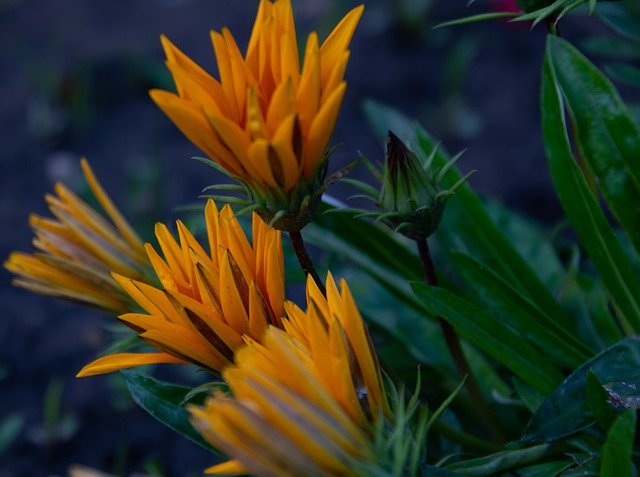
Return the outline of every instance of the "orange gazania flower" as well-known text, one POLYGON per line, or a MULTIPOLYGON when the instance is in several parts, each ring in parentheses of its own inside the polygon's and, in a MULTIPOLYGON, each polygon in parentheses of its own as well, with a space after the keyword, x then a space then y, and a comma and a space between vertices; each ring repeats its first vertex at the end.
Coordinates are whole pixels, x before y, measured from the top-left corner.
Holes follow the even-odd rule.
POLYGON ((355 470, 362 464, 375 466, 372 430, 379 419, 391 416, 377 359, 364 324, 345 282, 341 282, 342 294, 329 274, 327 281, 327 299, 322 295, 312 278, 307 283, 308 312, 304 312, 292 303, 285 303, 288 317, 284 321, 285 332, 271 327, 260 344, 253 341, 236 355, 236 366, 227 368, 222 374, 233 392, 233 398, 218 393, 208 400, 204 408, 190 407, 193 425, 215 446, 227 453, 233 460, 208 469, 211 474, 250 474, 258 476, 297 476, 301 475, 340 476, 361 475, 355 470))
POLYGON ((35 234, 33 244, 40 252, 30 254, 19 252, 12 253, 4 264, 6 269, 18 276, 11 283, 36 293, 79 302, 88 305, 95 306, 110 312, 122 313, 131 309, 132 302, 110 276, 111 271, 145 282, 145 276, 151 273, 150 263, 146 255, 142 241, 113 203, 96 178, 87 161, 82 158, 81 166, 87 182, 95 198, 106 213, 111 223, 61 183, 55 185, 55 194, 46 194, 45 199, 55 219, 41 217, 33 213, 28 220, 35 234))
POLYGON ((192 424, 206 439, 233 459, 205 470, 207 474, 226 475, 250 474, 258 477, 275 476, 283 477, 312 476, 358 476, 354 470, 356 462, 369 462, 375 459, 371 439, 351 418, 325 386, 306 348, 294 338, 281 330, 270 328, 263 339, 264 346, 252 342, 238 353, 235 366, 225 370, 223 376, 231 388, 234 398, 218 392, 208 399, 204 408, 189 406, 192 424))
MULTIPOLYGON (((349 57, 348 46, 363 9, 363 5, 349 12, 320 46, 316 32, 309 35, 301 68, 290 0, 262 0, 244 58, 229 29, 224 28, 220 34, 212 31, 211 35, 221 80, 216 80, 182 53, 163 35, 162 40, 167 57, 167 65, 173 76, 178 94, 153 89, 150 96, 191 141, 229 174, 244 184, 250 200, 268 221, 303 212, 312 204, 304 204, 304 196, 319 202, 321 193, 313 195, 323 184, 327 149, 346 88, 344 74, 349 57)), ((275 226, 286 231, 289 224, 280 222, 275 226)))
POLYGON ((205 210, 206 227, 208 235, 210 254, 206 253, 182 222, 178 221, 179 244, 164 225, 157 225, 156 233, 164 259, 147 243, 146 248, 150 260, 164 289, 159 289, 120 275, 113 275, 118 283, 148 314, 130 313, 119 316, 120 320, 139 333, 140 338, 161 351, 158 353, 121 353, 100 358, 82 369, 78 376, 89 376, 150 363, 193 363, 216 374, 232 363, 236 350, 244 345, 243 335, 259 341, 269 325, 282 326, 284 294, 284 267, 280 232, 269 227, 254 213, 253 222, 253 247, 248 241, 232 210, 227 204, 220 212, 210 199, 205 210))

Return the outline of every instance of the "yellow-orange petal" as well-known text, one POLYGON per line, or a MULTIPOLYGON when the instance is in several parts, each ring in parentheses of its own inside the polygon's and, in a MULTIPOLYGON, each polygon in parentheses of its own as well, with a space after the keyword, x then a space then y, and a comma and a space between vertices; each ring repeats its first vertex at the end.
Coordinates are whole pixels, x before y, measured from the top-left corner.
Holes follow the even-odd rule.
POLYGON ((143 365, 167 363, 188 364, 186 361, 166 353, 121 353, 102 357, 83 367, 76 377, 84 377, 102 374, 143 365))
POLYGON ((239 461, 235 460, 231 460, 208 468, 203 473, 210 475, 246 475, 248 471, 239 461))
POLYGON ((138 262, 146 263, 142 240, 131 226, 126 220, 110 198, 106 193, 93 172, 87 160, 84 158, 81 159, 81 167, 88 184, 97 200, 111 219, 123 237, 133 250, 138 262))
POLYGON ((167 115, 189 140, 228 171, 237 176, 244 177, 244 171, 239 161, 228 149, 226 145, 222 143, 212 127, 205 113, 200 106, 185 100, 172 93, 160 90, 150 90, 149 95, 159 108, 167 115))
POLYGON ((273 137, 271 146, 283 172, 283 178, 282 185, 285 190, 292 190, 299 181, 302 171, 302 166, 295 154, 293 148, 293 136, 297 118, 295 114, 289 116, 280 124, 273 137))
POLYGON ((205 111, 207 119, 225 147, 234 155, 242 170, 247 171, 236 175, 249 179, 256 176, 256 172, 248 162, 248 151, 250 143, 250 139, 248 133, 241 128, 239 124, 225 117, 212 114, 208 111, 205 111))
POLYGON ((335 64, 347 49, 360 18, 364 9, 364 5, 360 5, 349 12, 333 30, 323 43, 320 49, 320 54, 322 58, 322 86, 327 85, 330 73, 335 64))
POLYGON ((315 32, 309 35, 306 46, 302 74, 299 88, 297 92, 298 113, 303 136, 306 141, 310 140, 310 131, 312 122, 318 111, 321 91, 321 58, 318 43, 318 37, 315 32))
POLYGON ((267 110, 266 119, 266 126, 272 138, 284 119, 291 115, 297 115, 297 103, 295 91, 291 78, 288 78, 277 86, 272 96, 267 110))
POLYGON ((311 180, 313 176, 322 162, 335 126, 338 114, 346 89, 346 82, 342 82, 329 97, 326 102, 322 106, 313 120, 309 133, 308 141, 304 153, 304 175, 307 180, 311 180))

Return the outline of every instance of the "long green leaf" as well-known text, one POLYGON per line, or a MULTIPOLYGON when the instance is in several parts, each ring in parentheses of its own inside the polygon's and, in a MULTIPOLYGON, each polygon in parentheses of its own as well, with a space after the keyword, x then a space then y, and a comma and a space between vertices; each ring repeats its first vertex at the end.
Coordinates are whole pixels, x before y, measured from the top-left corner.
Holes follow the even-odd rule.
POLYGON ((499 320, 488 313, 482 308, 441 288, 431 287, 422 283, 413 282, 412 286, 416 294, 433 314, 440 316, 453 325, 459 335, 483 350, 501 363, 524 381, 546 394, 550 393, 564 377, 545 355, 538 352, 529 344, 528 340, 520 336, 499 320))
POLYGON ((542 96, 542 117, 545 146, 554 185, 563 208, 591 259, 599 270, 601 276, 618 308, 621 320, 626 332, 631 333, 640 330, 640 282, 597 201, 589 189, 584 176, 573 158, 568 137, 560 93, 556 85, 551 50, 561 40, 550 38, 543 69, 542 96))
POLYGON ((547 58, 554 75, 554 79, 564 98, 573 120, 577 144, 587 162, 598 180, 598 186, 618 221, 628 234, 637 251, 640 250, 640 161, 640 132, 631 117, 628 110, 612 83, 576 49, 566 41, 554 36, 549 36, 547 48, 547 58))
POLYGON ((455 253, 453 257, 458 269, 469 286, 474 290, 474 294, 478 299, 478 304, 491 314, 513 329, 521 336, 527 339, 539 349, 549 354, 556 363, 572 370, 578 367, 587 359, 594 354, 576 338, 560 327, 531 301, 521 294, 508 283, 495 274, 490 268, 471 257, 460 253, 455 253))
POLYGON ((445 468, 459 474, 469 477, 481 477, 493 475, 517 468, 541 460, 549 450, 549 445, 544 444, 525 449, 513 450, 506 451, 475 459, 467 460, 459 463, 451 464, 445 468))
POLYGON ((135 402, 157 420, 204 448, 219 455, 222 455, 207 442, 189 423, 189 416, 186 410, 181 405, 187 395, 191 392, 190 388, 163 382, 151 377, 128 370, 122 370, 121 372, 125 379, 128 388, 135 402))

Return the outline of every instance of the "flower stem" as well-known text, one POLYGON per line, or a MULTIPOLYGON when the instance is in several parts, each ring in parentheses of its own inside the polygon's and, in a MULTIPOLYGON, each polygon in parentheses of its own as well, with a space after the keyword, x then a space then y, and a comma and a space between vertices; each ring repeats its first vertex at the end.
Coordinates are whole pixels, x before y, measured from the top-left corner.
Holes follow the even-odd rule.
MULTIPOLYGON (((482 392, 475 378, 472 373, 461 346, 459 338, 453 326, 440 316, 437 316, 438 322, 445 341, 460 377, 467 377, 467 384, 469 392, 477 407, 480 418, 491 431, 495 438, 501 441, 505 441, 504 436, 497 424, 498 420, 486 401, 482 392)), ((439 286, 427 239, 417 240, 418 250, 426 282, 428 284, 435 287, 439 286)))
POLYGON ((291 231, 289 233, 290 239, 298 260, 305 275, 311 275, 321 292, 326 296, 326 290, 325 286, 317 272, 309 255, 300 231, 291 231))

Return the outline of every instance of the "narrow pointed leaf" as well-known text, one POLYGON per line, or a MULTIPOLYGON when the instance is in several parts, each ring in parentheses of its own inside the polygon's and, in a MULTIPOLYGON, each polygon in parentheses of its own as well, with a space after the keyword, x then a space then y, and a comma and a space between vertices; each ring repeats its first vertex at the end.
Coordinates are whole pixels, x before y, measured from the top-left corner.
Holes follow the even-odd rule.
POLYGON ((454 258, 457 268, 461 273, 467 283, 473 290, 479 304, 487 311, 517 332, 520 336, 525 337, 540 350, 546 352, 558 364, 573 370, 594 354, 571 334, 563 329, 533 303, 515 289, 507 282, 495 274, 490 268, 467 255, 455 253, 454 258))
POLYGON ((578 147, 598 180, 598 186, 615 216, 630 238, 636 249, 640 251, 640 209, 629 204, 640 204, 640 131, 632 119, 627 108, 612 83, 585 57, 565 40, 550 35, 547 47, 547 57, 554 76, 555 83, 560 90, 573 120, 578 147))
POLYGON ((510 328, 478 306, 441 288, 431 287, 423 283, 413 282, 412 286, 415 293, 432 313, 443 318, 451 324, 461 336, 481 349, 501 363, 524 381, 546 394, 550 393, 563 378, 562 374, 558 370, 545 355, 540 353, 533 348, 526 339, 513 332, 510 328))
MULTIPOLYGON (((552 58, 554 46, 558 40, 550 38, 543 70, 542 99, 542 117, 546 151, 553 181, 561 203, 566 214, 591 259, 594 263, 618 308, 623 327, 628 334, 640 330, 640 282, 597 201, 590 189, 582 172, 573 158, 568 137, 560 93, 556 85, 552 58)), ((639 197, 636 203, 640 203, 639 197)))

